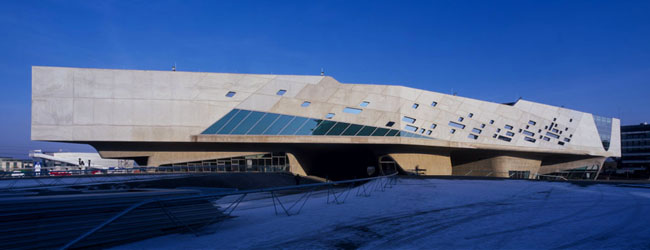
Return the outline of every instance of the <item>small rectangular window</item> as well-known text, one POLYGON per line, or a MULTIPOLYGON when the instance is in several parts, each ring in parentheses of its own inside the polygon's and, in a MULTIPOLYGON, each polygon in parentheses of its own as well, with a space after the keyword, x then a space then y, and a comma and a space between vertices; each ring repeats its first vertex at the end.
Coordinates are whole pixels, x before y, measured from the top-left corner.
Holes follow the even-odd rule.
POLYGON ((411 125, 406 125, 405 128, 405 130, 413 132, 416 132, 418 129, 419 128, 411 125))
POLYGON ((529 137, 525 137, 524 140, 530 142, 535 143, 536 141, 536 139, 529 137))
POLYGON ((430 127, 432 129, 434 129, 438 126, 436 124, 432 124, 430 127))
POLYGON ((512 130, 513 128, 513 126, 509 125, 508 126, 507 124, 503 127, 509 130, 512 130))
POLYGON ((419 106, 420 105, 416 103, 415 102, 412 106, 413 109, 417 109, 419 106))
POLYGON ((458 123, 450 121, 448 125, 454 127, 462 129, 466 128, 465 127, 465 125, 458 123))
POLYGON ((485 128, 486 125, 485 124, 481 124, 480 128, 481 126, 481 128, 485 128))
POLYGON ((570 142, 570 139, 568 138, 564 138, 565 143, 566 142, 570 142))
POLYGON ((494 120, 490 120, 489 124, 494 124, 494 120))
POLYGON ((236 92, 230 91, 224 96, 228 97, 232 97, 235 96, 236 92))
POLYGON ((306 107, 310 106, 311 102, 307 101, 304 101, 301 105, 301 107, 306 107))
POLYGON ((285 94, 286 92, 286 90, 282 89, 281 89, 275 94, 281 96, 285 94))
POLYGON ((463 117, 459 117, 458 120, 458 122, 461 122, 465 119, 463 117))
POLYGON ((474 114, 473 113, 469 113, 468 116, 470 118, 472 118, 474 114))
POLYGON ((424 128, 420 128, 420 132, 421 134, 425 132, 425 129, 424 128))
POLYGON ((344 108, 343 112, 348 113, 354 114, 358 114, 361 113, 362 109, 360 109, 347 107, 345 108, 344 108))
POLYGON ((507 133, 506 131, 506 135, 511 137, 515 135, 513 132, 508 131, 507 133))
POLYGON ((403 121, 413 124, 416 120, 415 118, 411 118, 411 117, 404 116, 402 120, 403 121))
POLYGON ((456 132, 456 129, 450 129, 450 133, 453 134, 456 132))
POLYGON ((328 113, 325 117, 325 118, 330 119, 331 119, 336 115, 333 113, 328 113))
POLYGON ((497 139, 509 142, 512 140, 511 138, 503 136, 498 136, 498 137, 497 139))
POLYGON ((478 135, 470 134, 469 133, 468 138, 476 140, 478 137, 478 135))
POLYGON ((395 124, 395 122, 391 121, 390 121, 384 126, 391 127, 395 124))
POLYGON ((432 107, 435 107, 437 104, 437 102, 433 101, 431 104, 432 107))
POLYGON ((550 141, 550 138, 548 137, 544 137, 542 138, 546 141, 550 141))
POLYGON ((497 128, 496 132, 498 133, 502 130, 500 128, 497 128))
POLYGON ((522 132, 524 135, 531 136, 531 137, 535 135, 534 133, 526 130, 525 130, 522 132))
POLYGON ((432 131, 431 130, 427 130, 426 134, 429 135, 433 134, 432 133, 432 131))
POLYGON ((367 107, 369 103, 368 101, 364 101, 360 103, 359 106, 362 107, 367 107))
POLYGON ((558 141, 558 144, 561 145, 565 145, 565 143, 561 141, 558 141))
POLYGON ((477 134, 481 134, 482 130, 478 129, 479 128, 474 128, 473 127, 472 132, 477 134))
POLYGON ((552 132, 546 132, 546 136, 552 137, 556 139, 559 139, 560 137, 559 135, 551 133, 552 132))
POLYGON ((529 120, 528 123, 530 125, 536 125, 536 122, 535 121, 529 120))

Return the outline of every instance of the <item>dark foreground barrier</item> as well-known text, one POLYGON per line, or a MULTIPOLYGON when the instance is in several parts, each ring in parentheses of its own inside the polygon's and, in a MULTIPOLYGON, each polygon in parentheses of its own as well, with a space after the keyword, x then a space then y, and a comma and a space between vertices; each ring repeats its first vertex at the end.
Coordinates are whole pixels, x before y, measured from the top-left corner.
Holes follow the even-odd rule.
POLYGON ((245 196, 252 193, 269 193, 277 207, 276 214, 294 215, 298 213, 313 191, 327 189, 328 200, 340 204, 350 194, 352 187, 374 180, 373 185, 362 185, 357 191, 357 195, 368 194, 372 189, 377 190, 393 185, 395 174, 392 175, 350 180, 238 191, 226 189, 206 194, 190 189, 133 189, 126 191, 101 191, 68 195, 41 195, 11 196, 0 198, 0 249, 103 248, 171 233, 186 232, 197 233, 201 228, 228 218, 245 196), (285 206, 278 196, 292 193, 304 193, 301 198, 289 206, 285 206), (219 207, 213 202, 226 196, 238 197, 226 207, 219 207))

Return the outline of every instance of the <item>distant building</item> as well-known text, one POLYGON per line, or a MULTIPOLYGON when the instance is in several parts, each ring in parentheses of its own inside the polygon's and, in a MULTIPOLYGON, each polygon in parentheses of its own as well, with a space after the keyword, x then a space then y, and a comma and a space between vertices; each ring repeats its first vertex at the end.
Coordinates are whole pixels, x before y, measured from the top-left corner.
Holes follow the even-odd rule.
POLYGON ((41 168, 49 170, 82 170, 99 169, 122 168, 131 168, 135 165, 133 160, 109 159, 104 159, 97 153, 75 152, 51 152, 47 153, 40 150, 35 150, 30 152, 30 156, 34 161, 41 164, 41 168))
POLYGON ((645 175, 647 176, 650 171, 650 126, 647 122, 637 125, 621 126, 621 136, 622 156, 620 160, 619 172, 624 171, 639 175, 645 175))
POLYGON ((7 172, 17 171, 25 169, 31 169, 33 166, 33 162, 30 160, 21 159, 17 159, 9 157, 0 157, 0 171, 7 172))

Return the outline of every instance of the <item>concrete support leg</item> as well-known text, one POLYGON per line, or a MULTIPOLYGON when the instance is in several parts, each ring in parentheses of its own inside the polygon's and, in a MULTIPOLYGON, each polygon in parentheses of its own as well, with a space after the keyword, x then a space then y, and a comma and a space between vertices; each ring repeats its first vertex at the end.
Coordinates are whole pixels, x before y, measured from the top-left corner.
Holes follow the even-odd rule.
POLYGON ((422 175, 452 175, 452 166, 450 158, 448 155, 429 154, 419 153, 392 153, 388 155, 405 171, 413 171, 417 168, 422 175))

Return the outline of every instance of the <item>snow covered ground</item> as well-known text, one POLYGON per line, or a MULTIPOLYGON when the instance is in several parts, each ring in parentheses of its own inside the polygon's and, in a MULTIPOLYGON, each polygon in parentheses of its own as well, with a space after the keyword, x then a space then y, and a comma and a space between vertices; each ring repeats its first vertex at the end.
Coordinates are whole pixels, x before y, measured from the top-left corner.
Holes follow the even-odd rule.
MULTIPOLYGON (((326 191, 312 195, 300 213, 292 216, 275 215, 272 199, 259 197, 242 202, 232 215, 237 217, 212 225, 199 236, 192 234, 177 234, 154 238, 117 247, 119 249, 204 249, 271 248, 309 249, 320 248, 357 248, 372 249, 376 248, 459 249, 475 248, 500 249, 541 249, 562 248, 599 249, 650 249, 650 185, 622 186, 600 184, 596 185, 580 186, 568 183, 518 180, 457 180, 435 179, 399 179, 395 186, 384 191, 375 191, 368 197, 355 196, 357 190, 352 190, 344 204, 326 204, 326 191)), ((298 194, 281 197, 282 202, 286 205, 302 196, 298 194)))

